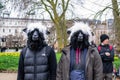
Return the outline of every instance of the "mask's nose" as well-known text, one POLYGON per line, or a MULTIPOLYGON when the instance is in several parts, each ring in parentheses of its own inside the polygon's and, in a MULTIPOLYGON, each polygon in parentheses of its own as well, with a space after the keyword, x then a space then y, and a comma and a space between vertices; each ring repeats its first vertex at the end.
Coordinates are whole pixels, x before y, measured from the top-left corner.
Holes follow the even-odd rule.
POLYGON ((32 39, 34 41, 38 40, 39 38, 38 32, 36 30, 33 34, 32 39))
POLYGON ((78 37, 78 41, 83 41, 83 34, 81 33, 79 33, 78 37))

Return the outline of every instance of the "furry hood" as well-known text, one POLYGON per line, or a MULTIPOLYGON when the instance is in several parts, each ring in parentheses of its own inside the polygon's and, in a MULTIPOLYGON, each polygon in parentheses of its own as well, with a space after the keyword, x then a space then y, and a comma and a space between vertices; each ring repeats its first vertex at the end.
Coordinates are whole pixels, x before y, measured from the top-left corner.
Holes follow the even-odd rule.
POLYGON ((69 35, 69 36, 68 40, 70 41, 71 37, 73 34, 74 33, 80 30, 85 34, 89 36, 89 39, 88 37, 90 45, 93 40, 93 37, 92 32, 93 34, 92 29, 88 26, 89 25, 82 22, 75 22, 73 26, 68 29, 67 32, 69 35))
POLYGON ((27 33, 28 35, 28 33, 33 31, 33 30, 37 28, 39 31, 43 33, 45 40, 47 38, 47 34, 51 33, 48 31, 46 26, 41 23, 30 23, 26 26, 28 27, 23 30, 23 31, 27 33))

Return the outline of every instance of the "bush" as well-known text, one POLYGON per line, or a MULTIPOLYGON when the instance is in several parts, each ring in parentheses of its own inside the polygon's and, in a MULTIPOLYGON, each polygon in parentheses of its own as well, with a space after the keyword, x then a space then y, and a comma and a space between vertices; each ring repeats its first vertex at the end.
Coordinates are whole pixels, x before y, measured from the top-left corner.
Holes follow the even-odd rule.
POLYGON ((120 57, 119 59, 116 55, 114 58, 114 62, 113 63, 115 68, 118 69, 120 66, 120 57))
POLYGON ((119 59, 116 55, 114 58, 114 61, 120 60, 119 59))

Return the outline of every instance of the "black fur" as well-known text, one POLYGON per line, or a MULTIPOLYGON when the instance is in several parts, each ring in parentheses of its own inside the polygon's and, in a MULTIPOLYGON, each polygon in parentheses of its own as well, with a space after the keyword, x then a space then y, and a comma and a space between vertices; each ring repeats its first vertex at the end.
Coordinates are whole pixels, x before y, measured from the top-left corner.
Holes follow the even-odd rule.
POLYGON ((27 36, 28 36, 27 45, 29 49, 34 50, 40 49, 44 46, 47 45, 44 40, 45 40, 43 33, 38 30, 39 29, 34 29, 33 31, 29 32, 27 36), (39 40, 35 41, 32 40, 32 36, 35 31, 37 31, 39 36, 39 40))
POLYGON ((88 35, 83 33, 80 29, 79 31, 78 31, 72 34, 74 35, 71 36, 70 43, 70 44, 74 49, 79 48, 83 50, 83 49, 88 48, 90 44, 89 43, 88 39, 88 35), (77 41, 79 33, 82 33, 83 35, 83 41, 82 42, 78 42, 78 39, 77 41))

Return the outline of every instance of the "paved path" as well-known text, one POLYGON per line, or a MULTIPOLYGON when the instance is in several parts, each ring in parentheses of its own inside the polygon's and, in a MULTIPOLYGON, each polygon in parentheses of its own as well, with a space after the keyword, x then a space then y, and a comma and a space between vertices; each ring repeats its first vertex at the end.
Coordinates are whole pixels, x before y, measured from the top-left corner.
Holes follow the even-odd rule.
MULTIPOLYGON (((17 80, 17 73, 0 73, 0 80, 17 80)), ((116 79, 116 80, 120 80, 120 79, 116 79)))
POLYGON ((17 80, 17 73, 0 73, 0 80, 17 80))

